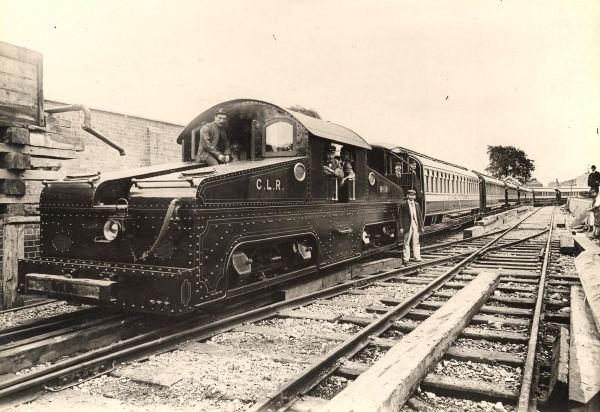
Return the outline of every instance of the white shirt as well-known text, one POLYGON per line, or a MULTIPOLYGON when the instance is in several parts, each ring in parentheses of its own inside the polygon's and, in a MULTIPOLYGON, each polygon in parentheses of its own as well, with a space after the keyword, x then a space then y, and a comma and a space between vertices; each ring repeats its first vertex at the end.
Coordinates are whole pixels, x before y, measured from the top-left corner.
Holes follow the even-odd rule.
POLYGON ((414 201, 410 200, 409 201, 409 208, 411 216, 411 220, 416 223, 417 223, 416 213, 416 209, 414 201))

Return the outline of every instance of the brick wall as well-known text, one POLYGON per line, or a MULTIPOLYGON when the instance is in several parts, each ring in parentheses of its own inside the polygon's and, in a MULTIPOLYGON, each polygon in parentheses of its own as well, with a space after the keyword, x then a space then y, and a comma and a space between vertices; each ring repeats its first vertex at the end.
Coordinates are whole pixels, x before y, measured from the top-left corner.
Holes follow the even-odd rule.
MULTIPOLYGON (((64 126, 60 129, 70 141, 77 141, 83 150, 78 152, 77 159, 64 161, 61 170, 67 173, 76 173, 119 170, 170 162, 181 160, 181 146, 176 143, 176 138, 183 129, 182 125, 147 119, 101 110, 91 109, 91 119, 92 127, 127 151, 125 156, 120 156, 117 151, 95 137, 81 129, 83 122, 83 112, 69 112, 51 115, 61 121, 64 126)), ((66 104, 52 101, 46 101, 46 108, 61 106, 66 104)))

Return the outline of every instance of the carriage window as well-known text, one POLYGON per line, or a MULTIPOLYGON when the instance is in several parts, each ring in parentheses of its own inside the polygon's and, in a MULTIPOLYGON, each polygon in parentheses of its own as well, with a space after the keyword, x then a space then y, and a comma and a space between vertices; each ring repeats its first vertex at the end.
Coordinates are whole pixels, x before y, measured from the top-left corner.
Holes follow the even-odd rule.
POLYGON ((288 121, 284 120, 276 120, 276 121, 266 124, 265 128, 264 151, 264 156, 285 156, 294 155, 295 153, 294 125, 288 121))

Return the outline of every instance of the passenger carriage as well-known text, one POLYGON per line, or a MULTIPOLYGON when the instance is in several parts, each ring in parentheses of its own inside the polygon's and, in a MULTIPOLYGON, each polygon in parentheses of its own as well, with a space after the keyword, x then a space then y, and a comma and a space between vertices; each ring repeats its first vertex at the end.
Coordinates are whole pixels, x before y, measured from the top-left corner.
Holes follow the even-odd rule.
POLYGON ((518 186, 514 184, 509 182, 505 182, 505 199, 507 206, 511 207, 516 205, 519 204, 520 200, 520 195, 519 188, 518 186))
POLYGON ((422 204, 422 212, 424 216, 424 222, 426 226, 441 222, 445 216, 458 216, 468 214, 476 214, 480 207, 479 200, 478 178, 476 174, 463 167, 428 156, 402 147, 386 144, 375 144, 368 156, 369 165, 387 176, 394 176, 394 162, 401 162, 403 169, 401 186, 404 192, 412 187, 412 178, 408 166, 411 160, 417 163, 416 173, 421 186, 420 190, 423 195, 422 204))
POLYGON ((519 186, 518 188, 520 196, 520 204, 525 205, 533 205, 533 192, 531 188, 524 186, 519 186))
POLYGON ((556 189, 560 194, 560 196, 562 203, 567 202, 568 198, 575 197, 590 197, 590 187, 572 187, 564 186, 562 187, 557 187, 556 189))
POLYGON ((560 195, 558 191, 554 188, 534 187, 531 188, 534 201, 534 206, 540 206, 557 204, 560 195))
POLYGON ((506 199, 506 185, 503 181, 476 171, 472 171, 478 176, 479 182, 480 210, 481 213, 486 213, 507 206, 506 199))

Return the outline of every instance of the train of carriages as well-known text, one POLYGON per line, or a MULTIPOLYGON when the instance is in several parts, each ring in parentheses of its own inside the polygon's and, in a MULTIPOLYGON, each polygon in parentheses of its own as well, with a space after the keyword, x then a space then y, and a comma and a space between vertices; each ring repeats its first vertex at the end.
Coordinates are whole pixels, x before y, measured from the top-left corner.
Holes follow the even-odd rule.
POLYGON ((40 198, 40 257, 19 260, 19 291, 27 293, 38 293, 67 300, 99 304, 126 310, 179 316, 210 304, 258 290, 339 264, 396 247, 398 235, 396 225, 398 206, 407 190, 418 182, 425 225, 429 227, 453 216, 478 215, 518 204, 532 204, 542 194, 541 190, 512 185, 487 175, 398 146, 372 145, 348 128, 257 100, 244 99, 225 102, 203 112, 184 129, 177 140, 182 146, 182 162, 112 172, 67 176, 63 181, 47 182, 40 198), (239 161, 211 166, 192 161, 199 145, 198 132, 201 126, 211 121, 217 107, 227 111, 229 138, 237 149, 239 161), (354 172, 342 185, 336 177, 324 175, 325 153, 332 147, 342 153, 354 172), (394 165, 402 164, 402 177, 394 176, 394 165), (416 171, 412 174, 408 163, 416 163, 416 171))

